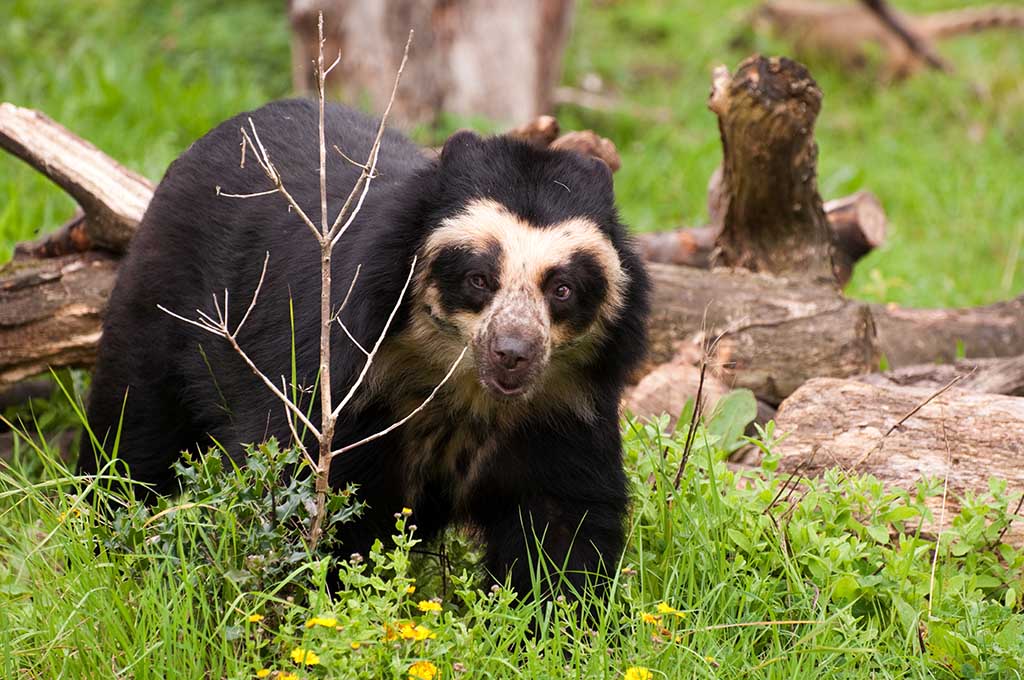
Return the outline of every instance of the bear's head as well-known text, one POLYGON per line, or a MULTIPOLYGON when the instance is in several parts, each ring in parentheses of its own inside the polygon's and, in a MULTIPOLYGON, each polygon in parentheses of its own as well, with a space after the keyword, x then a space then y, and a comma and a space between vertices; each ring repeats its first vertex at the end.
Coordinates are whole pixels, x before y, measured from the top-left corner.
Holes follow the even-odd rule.
POLYGON ((540 393, 579 391, 578 368, 604 361, 624 363, 609 355, 608 344, 618 325, 630 325, 629 339, 638 347, 611 349, 612 353, 631 357, 643 352, 642 324, 646 313, 646 277, 616 214, 610 169, 603 161, 571 152, 539 149, 506 137, 483 138, 461 131, 447 141, 437 164, 429 227, 418 250, 419 264, 414 282, 411 328, 418 344, 433 354, 438 362, 450 361, 467 345, 471 362, 460 373, 474 372, 475 387, 500 405, 527 402, 540 393))

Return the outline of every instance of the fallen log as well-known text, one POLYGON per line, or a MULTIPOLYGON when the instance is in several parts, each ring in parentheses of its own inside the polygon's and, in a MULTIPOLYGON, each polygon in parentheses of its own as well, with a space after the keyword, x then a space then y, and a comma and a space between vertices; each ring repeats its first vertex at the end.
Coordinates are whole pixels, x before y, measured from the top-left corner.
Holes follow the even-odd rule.
POLYGON ((116 277, 118 261, 114 256, 97 251, 52 258, 12 261, 0 271, 0 388, 45 372, 51 367, 91 367, 95 360, 103 313, 116 277))
POLYGON ((879 346, 890 367, 896 368, 932 362, 949 363, 961 356, 976 358, 1011 357, 1024 353, 1024 294, 1014 299, 979 307, 960 309, 908 309, 893 305, 872 305, 872 312, 877 330, 879 346))
POLYGON ((704 270, 651 263, 648 268, 654 284, 650 325, 651 361, 656 364, 668 361, 676 354, 679 341, 702 342, 704 338, 720 338, 709 361, 715 376, 729 386, 750 388, 759 399, 775 406, 806 380, 819 376, 851 376, 877 369, 880 356, 876 345, 873 319, 868 305, 842 297, 832 285, 810 283, 742 270, 704 270))
POLYGON ((962 359, 950 364, 927 364, 910 366, 881 373, 869 374, 857 377, 859 381, 878 386, 907 387, 917 387, 937 390, 954 381, 958 389, 1013 396, 1024 396, 1024 354, 1016 357, 1001 359, 962 359))
MULTIPOLYGON (((854 265, 864 256, 884 243, 887 231, 887 218, 884 210, 874 193, 862 190, 846 197, 825 202, 823 207, 835 247, 833 254, 833 265, 839 285, 845 285, 851 277, 854 265)), ((712 205, 721 203, 720 171, 716 171, 709 187, 709 210, 712 220, 708 226, 638 234, 636 237, 646 261, 704 268, 714 265, 716 242, 721 231, 721 215, 712 205)))
POLYGON ((154 189, 153 183, 118 163, 101 151, 40 112, 0 102, 0 147, 20 158, 57 184, 75 199, 85 214, 84 235, 92 245, 120 253, 124 251, 148 205, 154 189))
POLYGON ((888 13, 889 25, 879 19, 879 13, 867 2, 823 2, 816 0, 769 0, 760 4, 753 16, 754 29, 772 32, 792 44, 796 55, 802 58, 829 57, 850 70, 861 69, 869 63, 872 50, 880 50, 882 54, 882 76, 886 81, 904 78, 917 72, 926 64, 948 69, 948 65, 933 49, 939 40, 995 28, 1024 28, 1024 12, 1022 8, 996 5, 922 14, 888 13), (904 36, 891 28, 893 20, 904 28, 904 36), (905 39, 908 34, 912 36, 911 44, 905 39))
MULTIPOLYGON (((808 381, 781 404, 776 417, 776 431, 785 437, 774 448, 782 457, 779 469, 812 478, 835 466, 854 473, 871 474, 890 485, 913 490, 921 478, 948 479, 950 493, 947 517, 957 509, 957 499, 967 493, 987 493, 989 478, 1006 479, 1011 490, 1024 490, 1024 398, 981 393, 952 388, 938 395, 933 389, 869 385, 859 381, 822 378, 808 381)), ((1010 534, 1017 543, 1024 541, 1024 520, 1013 525, 1010 534)), ((937 522, 940 498, 931 500, 937 522)))

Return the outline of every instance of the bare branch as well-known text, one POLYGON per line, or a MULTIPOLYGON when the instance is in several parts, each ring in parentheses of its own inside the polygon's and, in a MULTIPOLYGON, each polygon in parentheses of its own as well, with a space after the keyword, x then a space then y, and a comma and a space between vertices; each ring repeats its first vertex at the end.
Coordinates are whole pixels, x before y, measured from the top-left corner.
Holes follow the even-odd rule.
POLYGON ((369 353, 355 337, 351 333, 345 324, 341 320, 340 318, 336 318, 337 322, 351 342, 357 346, 357 348, 361 350, 363 354, 369 357, 369 353))
POLYGON ((199 321, 193 320, 178 314, 159 304, 158 303, 157 308, 169 315, 179 320, 216 335, 220 335, 222 333, 222 329, 206 321, 206 319, 199 321))
POLYGON ((255 306, 264 281, 268 265, 270 252, 266 250, 265 258, 258 283, 249 306, 240 322, 232 334, 232 338, 237 336, 246 322, 251 312, 255 306))
POLYGON ((344 398, 331 413, 331 418, 337 418, 344 407, 348 404, 363 381, 370 368, 377 353, 386 336, 392 322, 405 297, 406 292, 413 276, 418 258, 414 255, 407 279, 393 308, 371 352, 367 355, 367 359, 357 379, 353 384, 344 398))
POLYGON ((395 99, 400 81, 407 62, 414 31, 410 30, 404 50, 402 59, 396 75, 389 101, 381 118, 376 137, 373 144, 366 164, 370 169, 364 169, 338 214, 328 234, 332 246, 336 244, 340 237, 349 227, 360 210, 369 187, 370 181, 374 178, 382 138, 386 128, 386 123, 395 99), (351 214, 343 226, 339 226, 344 218, 353 199, 363 185, 358 202, 351 214))
MULTIPOLYGON (((365 164, 361 163, 350 157, 346 154, 336 145, 332 145, 335 151, 345 160, 356 167, 361 168, 364 172, 369 172, 369 166, 365 164)), ((375 178, 380 173, 376 173, 372 176, 375 178)))
MULTIPOLYGON (((298 446, 305 459, 314 471, 317 468, 316 461, 312 458, 297 431, 295 427, 294 422, 286 406, 285 409, 285 416, 295 445, 298 446)), ((284 376, 281 376, 282 388, 283 393, 286 389, 287 384, 284 376)))
POLYGON ((216 195, 220 197, 243 199, 272 195, 279 192, 277 188, 264 191, 245 194, 226 193, 222 191, 222 188, 218 185, 216 188, 216 195))
POLYGON ((357 280, 361 271, 362 264, 361 263, 357 265, 355 273, 349 287, 343 300, 336 313, 337 318, 340 318, 340 315, 346 306, 352 293, 357 280))
POLYGON ((354 443, 350 444, 331 452, 331 457, 342 454, 386 435, 392 431, 403 425, 426 407, 435 397, 439 391, 451 377, 469 349, 467 344, 463 349, 458 358, 453 363, 444 377, 434 388, 425 400, 405 417, 386 428, 376 433, 354 443))

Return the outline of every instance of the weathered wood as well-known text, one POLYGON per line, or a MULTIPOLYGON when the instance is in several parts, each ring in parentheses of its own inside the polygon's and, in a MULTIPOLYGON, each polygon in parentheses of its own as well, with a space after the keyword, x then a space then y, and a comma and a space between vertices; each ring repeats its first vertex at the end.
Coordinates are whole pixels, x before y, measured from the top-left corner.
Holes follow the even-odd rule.
POLYGON ((877 367, 879 359, 871 313, 866 305, 843 298, 832 285, 819 285, 740 270, 704 270, 651 263, 648 268, 654 282, 650 329, 653 363, 668 362, 676 352, 677 343, 700 334, 712 337, 722 336, 710 360, 716 376, 728 385, 748 388, 768 404, 777 404, 805 381, 816 376, 847 376, 865 373, 877 367))
MULTIPOLYGON (((887 230, 887 217, 878 199, 870 191, 860 191, 850 196, 826 202, 824 208, 835 245, 833 257, 836 276, 840 285, 845 285, 851 277, 854 264, 867 253, 884 243, 887 230)), ((713 206, 722 204, 721 172, 717 169, 709 186, 709 205, 713 221, 709 226, 639 234, 635 237, 647 261, 706 268, 712 266, 715 257, 716 241, 721 229, 721 222, 715 223, 714 219, 721 219, 722 215, 713 206)))
POLYGON ((1024 396, 1024 354, 1016 357, 999 359, 961 359, 952 364, 927 364, 910 366, 882 373, 870 374, 857 377, 859 381, 878 386, 911 387, 938 389, 955 380, 957 389, 1014 396, 1024 396))
POLYGON ((101 326, 101 319, 115 280, 118 262, 116 258, 97 251, 87 253, 42 259, 16 260, 0 270, 0 388, 47 371, 49 367, 89 367, 94 363, 101 326))
POLYGON ((298 92, 312 92, 314 82, 312 64, 317 54, 317 14, 323 9, 325 20, 325 59, 331 61, 340 53, 341 61, 328 78, 327 88, 344 101, 380 111, 385 107, 409 29, 416 31, 411 56, 403 80, 410 85, 399 88, 390 119, 404 125, 433 122, 442 111, 467 116, 482 116, 505 122, 524 120, 550 112, 553 91, 561 74, 561 62, 573 15, 573 0, 523 0, 519 2, 500 2, 493 0, 393 0, 374 2, 344 2, 340 0, 289 0, 289 14, 292 24, 293 85, 298 92))
POLYGON ((15 106, 9 103, 0 103, 0 147, 19 157, 60 186, 79 203, 86 215, 86 233, 92 244, 118 252, 124 251, 152 196, 154 185, 147 179, 129 170, 90 144, 38 111, 15 106))
MULTIPOLYGON (((821 378, 807 382, 781 405, 776 418, 777 432, 786 435, 774 449, 782 455, 781 470, 798 470, 802 476, 816 476, 835 466, 858 473, 869 473, 890 484, 910 489, 923 477, 943 479, 948 473, 951 512, 956 510, 956 497, 968 492, 987 492, 990 477, 1007 480, 1012 490, 1024 489, 1024 398, 980 393, 953 388, 934 398, 935 390, 909 387, 875 386, 856 381, 821 378)), ((1019 522, 1011 533, 1018 544, 1024 537, 1024 522, 1019 522)))
POLYGON ((724 67, 716 68, 708 107, 718 116, 723 151, 722 178, 724 207, 721 230, 717 243, 721 253, 720 264, 819 282, 835 281, 832 265, 832 237, 817 188, 816 175, 817 146, 812 133, 823 95, 806 68, 790 59, 755 57, 743 61, 732 77, 724 67))
POLYGON ((1010 357, 1024 353, 1024 295, 1014 299, 980 307, 961 309, 907 309, 892 305, 872 305, 880 350, 893 368, 933 362, 950 363, 960 356, 975 358, 1010 357))
POLYGON ((887 218, 884 210, 876 196, 871 192, 861 190, 850 196, 825 202, 824 208, 833 237, 833 267, 840 285, 845 285, 852 276, 854 265, 864 256, 885 242, 887 231, 887 218))

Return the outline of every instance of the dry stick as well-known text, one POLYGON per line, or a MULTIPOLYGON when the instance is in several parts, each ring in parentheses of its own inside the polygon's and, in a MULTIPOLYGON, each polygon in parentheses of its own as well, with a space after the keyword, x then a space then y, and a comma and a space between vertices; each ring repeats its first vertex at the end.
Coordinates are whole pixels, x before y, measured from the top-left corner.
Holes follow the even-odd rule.
MULTIPOLYGON (((369 189, 370 181, 377 176, 376 166, 387 121, 407 59, 413 35, 410 31, 388 104, 382 117, 367 162, 333 223, 328 223, 326 194, 325 77, 340 61, 340 56, 325 70, 323 62, 323 17, 321 12, 318 23, 319 51, 317 62, 318 82, 318 126, 320 202, 320 227, 314 223, 288 190, 260 137, 253 120, 249 118, 249 129, 241 128, 241 164, 244 168, 247 148, 251 149, 262 171, 274 185, 274 190, 242 194, 224 192, 216 186, 217 196, 241 199, 280 193, 316 239, 321 248, 321 329, 320 340, 321 430, 314 426, 297 405, 256 366, 237 342, 237 335, 252 311, 265 277, 267 259, 252 301, 235 332, 230 331, 228 314, 229 294, 225 289, 223 308, 218 297, 214 297, 215 318, 201 310, 196 310, 199 320, 189 319, 160 306, 161 310, 178 319, 208 332, 224 337, 252 370, 284 405, 287 413, 294 414, 318 440, 321 455, 314 465, 316 472, 316 509, 310 532, 310 546, 313 550, 318 543, 325 514, 331 460, 334 456, 388 434, 422 411, 454 373, 469 347, 465 347, 442 380, 419 406, 406 416, 382 431, 333 452, 331 446, 338 416, 362 382, 404 299, 417 264, 414 257, 406 282, 387 322, 371 352, 367 352, 340 321, 340 314, 350 298, 360 271, 358 267, 344 299, 336 315, 331 310, 331 257, 333 248, 358 215, 369 189), (332 404, 330 372, 330 335, 334 320, 338 320, 345 332, 368 357, 356 383, 337 407, 332 404)), ((298 436, 294 423, 289 416, 289 427, 308 461, 313 461, 298 436)))
POLYGON ((917 405, 903 416, 899 421, 889 428, 881 438, 878 443, 861 456, 850 468, 850 470, 855 470, 869 458, 872 454, 881 449, 886 438, 893 432, 901 427, 904 423, 918 412, 925 406, 935 399, 940 396, 962 380, 971 376, 976 372, 977 366, 965 374, 958 375, 917 405))
POLYGON ((944 524, 947 501, 948 483, 952 458, 944 417, 941 421, 942 431, 946 452, 946 466, 941 507, 935 547, 931 567, 930 576, 928 606, 928 617, 931 619, 934 598, 934 589, 935 575, 938 557, 941 546, 942 531, 944 524))

